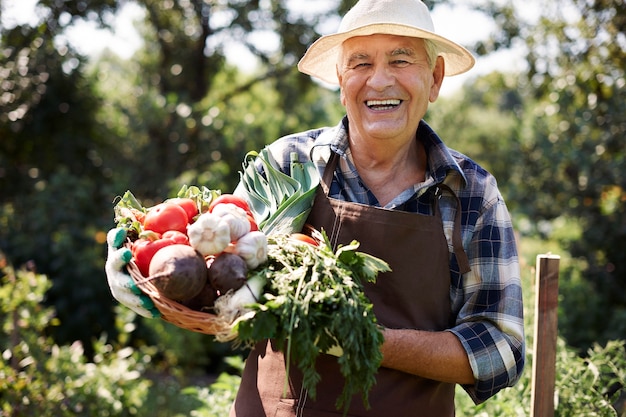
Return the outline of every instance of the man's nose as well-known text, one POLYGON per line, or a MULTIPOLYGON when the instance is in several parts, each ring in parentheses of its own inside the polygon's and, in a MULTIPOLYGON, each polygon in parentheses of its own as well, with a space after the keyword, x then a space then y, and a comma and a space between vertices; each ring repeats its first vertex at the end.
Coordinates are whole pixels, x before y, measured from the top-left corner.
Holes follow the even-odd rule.
POLYGON ((388 65, 381 64, 377 64, 372 66, 371 73, 367 83, 371 88, 378 90, 383 90, 388 87, 394 84, 395 78, 391 70, 388 65))

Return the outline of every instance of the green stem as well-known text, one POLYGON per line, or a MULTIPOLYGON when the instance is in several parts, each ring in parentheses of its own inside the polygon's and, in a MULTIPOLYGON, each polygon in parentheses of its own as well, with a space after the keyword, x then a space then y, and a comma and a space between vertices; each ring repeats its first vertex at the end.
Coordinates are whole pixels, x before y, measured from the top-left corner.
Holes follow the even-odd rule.
MULTIPOLYGON (((286 395, 288 387, 288 382, 290 373, 291 355, 292 334, 295 321, 296 311, 296 304, 294 303, 292 308, 289 327, 289 336, 287 341, 286 358, 286 375, 284 383, 284 395, 286 395)), ((299 281, 298 286, 296 290, 295 297, 296 301, 300 295, 306 274, 306 269, 301 275, 299 281)))

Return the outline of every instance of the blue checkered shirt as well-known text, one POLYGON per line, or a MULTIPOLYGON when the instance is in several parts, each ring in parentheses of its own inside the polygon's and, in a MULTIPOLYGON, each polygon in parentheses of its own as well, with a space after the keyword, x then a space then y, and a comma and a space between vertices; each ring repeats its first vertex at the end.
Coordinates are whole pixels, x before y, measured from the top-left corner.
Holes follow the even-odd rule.
MULTIPOLYGON (((460 199, 463 247, 469 258, 471 271, 461 275, 453 252, 452 235, 457 204, 455 197, 444 192, 439 205, 443 218, 445 235, 450 249, 451 305, 456 322, 450 330, 458 337, 467 352, 476 382, 464 388, 476 403, 483 402, 502 389, 516 383, 523 371, 525 351, 522 296, 519 265, 514 232, 508 211, 493 176, 465 155, 448 148, 423 120, 418 127, 417 138, 424 143, 428 157, 426 180, 400 193, 385 208, 432 215, 432 201, 427 189, 441 183, 448 185, 460 199)), ((346 117, 336 127, 311 130, 286 136, 269 145, 270 151, 284 172, 289 172, 290 152, 297 152, 302 160, 312 159, 322 175, 332 150, 342 156, 329 192, 332 198, 380 207, 376 197, 362 182, 353 164, 348 143, 348 123, 346 117)))

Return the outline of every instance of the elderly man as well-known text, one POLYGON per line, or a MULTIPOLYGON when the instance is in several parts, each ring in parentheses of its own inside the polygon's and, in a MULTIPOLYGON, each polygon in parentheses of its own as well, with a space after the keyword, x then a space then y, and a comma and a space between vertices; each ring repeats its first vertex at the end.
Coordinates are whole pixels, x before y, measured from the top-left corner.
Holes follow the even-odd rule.
MULTIPOLYGON (((493 177, 471 159, 447 147, 423 119, 429 104, 437 99, 444 77, 466 72, 475 64, 471 53, 455 43, 436 34, 427 8, 420 0, 361 0, 346 14, 337 33, 320 38, 309 49, 298 65, 301 71, 326 82, 339 84, 347 116, 334 127, 317 129, 281 138, 268 147, 287 173, 291 151, 315 162, 322 179, 308 222, 317 229, 324 229, 336 245, 358 240, 363 250, 387 261, 393 270, 365 288, 379 323, 384 326, 383 361, 377 375, 377 382, 369 395, 371 408, 365 409, 359 398, 355 398, 347 412, 349 416, 453 416, 455 384, 460 384, 478 404, 518 380, 524 365, 523 307, 517 251, 509 214, 493 177)), ((322 355, 315 366, 321 375, 315 399, 307 395, 295 366, 287 376, 284 355, 268 341, 255 347, 248 358, 231 417, 286 416, 319 417, 341 415, 334 405, 344 383, 335 356, 322 355)), ((107 271, 113 294, 119 301, 149 316, 136 297, 115 281, 110 260, 107 271)))
MULTIPOLYGON (((523 306, 516 246, 508 211, 492 176, 465 156, 448 148, 422 119, 430 103, 437 99, 444 77, 465 72, 475 64, 470 52, 435 33, 428 10, 420 0, 362 0, 343 18, 338 33, 320 38, 309 49, 298 65, 301 71, 326 82, 339 84, 347 115, 336 127, 313 130, 285 137, 270 145, 271 151, 287 172, 290 152, 295 151, 315 162, 323 179, 308 222, 316 228, 326 230, 333 242, 346 243, 357 238, 363 250, 388 261, 393 271, 365 289, 379 321, 384 327, 383 361, 370 397, 371 408, 366 410, 356 398, 347 414, 351 416, 454 416, 454 385, 461 384, 478 404, 518 380, 524 365, 523 306)), ((339 414, 334 405, 343 383, 334 357, 326 355, 317 364, 322 377, 315 400, 302 391, 298 374, 289 375, 289 392, 283 393, 285 370, 284 356, 269 342, 251 352, 231 416, 329 416, 339 414)))

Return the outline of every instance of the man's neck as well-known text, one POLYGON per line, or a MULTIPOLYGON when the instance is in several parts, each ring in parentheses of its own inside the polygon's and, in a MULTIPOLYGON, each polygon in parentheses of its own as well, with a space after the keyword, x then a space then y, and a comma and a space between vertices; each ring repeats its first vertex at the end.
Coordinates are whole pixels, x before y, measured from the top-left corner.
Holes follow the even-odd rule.
POLYGON ((352 158, 361 179, 368 188, 374 193, 380 204, 384 206, 399 194, 413 185, 424 181, 427 164, 426 152, 422 143, 414 139, 401 146, 394 148, 388 144, 384 144, 372 146, 365 146, 361 143, 357 145, 350 141, 352 158))

